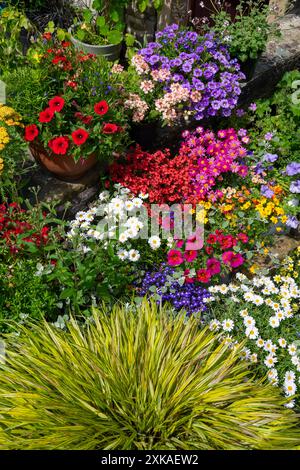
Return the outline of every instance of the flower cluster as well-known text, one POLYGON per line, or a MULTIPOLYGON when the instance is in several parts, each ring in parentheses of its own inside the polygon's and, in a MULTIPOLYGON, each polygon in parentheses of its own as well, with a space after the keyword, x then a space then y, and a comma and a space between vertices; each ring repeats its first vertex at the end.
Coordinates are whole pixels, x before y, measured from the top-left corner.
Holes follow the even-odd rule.
MULTIPOLYGON (((163 243, 159 235, 148 236, 148 212, 144 204, 144 200, 148 198, 148 194, 141 194, 137 197, 130 193, 130 190, 119 185, 115 185, 115 190, 112 197, 107 189, 100 193, 98 202, 87 211, 81 211, 76 214, 76 218, 70 224, 69 238, 75 238, 79 235, 82 240, 95 240, 102 244, 105 249, 112 247, 116 256, 123 261, 134 263, 140 261, 142 252, 138 249, 140 244, 142 244, 144 258, 147 258, 147 251, 155 252, 163 243)), ((90 250, 83 243, 82 250, 90 250)))
POLYGON ((145 273, 141 282, 137 290, 138 295, 142 296, 149 295, 159 303, 164 302, 169 302, 174 308, 177 313, 183 310, 189 315, 207 311, 206 302, 210 295, 206 289, 196 284, 186 284, 184 278, 177 274, 174 269, 162 265, 159 271, 150 271, 145 273))
POLYGON ((4 244, 4 248, 8 247, 11 254, 15 254, 23 250, 26 246, 26 244, 34 244, 37 248, 47 243, 48 239, 49 227, 44 226, 38 231, 32 224, 28 222, 28 212, 20 207, 17 203, 13 203, 7 204, 5 203, 0 205, 0 247, 4 244))
POLYGON ((18 113, 15 112, 12 108, 0 103, 0 176, 2 172, 4 167, 4 160, 1 155, 5 148, 9 143, 11 139, 11 133, 12 135, 11 129, 15 126, 21 126, 21 118, 18 113))
MULTIPOLYGON (((179 29, 178 25, 174 24, 166 27, 163 31, 157 32, 155 42, 150 42, 132 58, 132 65, 139 78, 136 93, 140 96, 140 100, 148 105, 149 112, 147 119, 158 115, 168 126, 172 124, 182 116, 193 116, 198 120, 219 114, 223 116, 229 116, 235 107, 241 91, 239 82, 246 77, 241 73, 237 60, 230 58, 227 48, 214 38, 213 34, 199 35, 195 32, 179 29)), ((137 109, 141 103, 136 102, 137 108, 129 107, 134 110, 135 120, 143 120, 146 116, 137 109)))
POLYGON ((280 275, 288 277, 292 277, 299 285, 300 283, 300 246, 297 248, 285 258, 282 260, 279 273, 280 273, 280 275))
POLYGON ((249 143, 249 139, 246 134, 240 138, 234 129, 221 130, 217 132, 217 136, 211 131, 204 130, 203 127, 199 127, 193 132, 183 131, 183 141, 180 148, 179 155, 183 157, 187 156, 194 162, 194 167, 190 175, 190 183, 193 187, 194 197, 197 200, 209 200, 214 201, 223 196, 223 192, 217 187, 219 182, 223 182, 226 174, 235 175, 244 179, 248 173, 248 167, 244 162, 247 152, 243 145, 249 143))
POLYGON ((189 198, 192 193, 192 188, 190 184, 190 174, 192 170, 193 162, 188 156, 181 155, 171 158, 169 150, 162 151, 160 150, 152 154, 144 151, 138 146, 128 152, 124 160, 119 159, 112 164, 110 171, 111 177, 113 181, 119 183, 123 186, 129 188, 132 193, 138 195, 140 192, 149 194, 149 203, 166 203, 181 202, 189 198))
POLYGON ((110 136, 117 133, 122 133, 123 129, 117 124, 103 121, 104 117, 109 111, 109 105, 105 99, 95 103, 89 114, 84 114, 80 111, 77 111, 78 108, 74 102, 68 103, 60 96, 56 96, 48 101, 48 107, 39 113, 39 125, 31 124, 25 127, 25 141, 30 142, 35 141, 39 135, 55 155, 65 155, 70 152, 75 160, 87 157, 92 154, 96 143, 100 143, 110 136), (49 134, 54 134, 60 130, 62 121, 66 117, 61 114, 65 113, 66 116, 71 115, 78 127, 74 127, 71 133, 57 136, 49 139, 49 134), (51 126, 51 131, 48 127, 51 126))
POLYGON ((202 247, 198 249, 191 245, 195 240, 195 236, 188 238, 186 242, 182 240, 175 241, 175 246, 167 253, 167 262, 169 266, 175 267, 179 267, 178 272, 182 271, 186 283, 190 284, 195 282, 206 283, 210 282, 214 276, 219 276, 229 271, 231 271, 241 266, 246 262, 242 252, 247 251, 248 237, 245 233, 240 233, 235 237, 220 230, 216 230, 215 232, 208 234, 202 247))
MULTIPOLYGON (((248 340, 243 355, 245 359, 259 363, 262 372, 266 372, 271 383, 283 387, 286 396, 293 397, 297 389, 296 384, 300 378, 300 358, 297 346, 299 327, 299 318, 297 314, 299 307, 300 291, 292 277, 276 275, 272 278, 267 276, 259 276, 249 280, 242 274, 237 274, 237 282, 232 284, 211 286, 209 290, 213 297, 209 299, 215 317, 210 323, 210 329, 223 331, 229 342, 248 340)), ((293 401, 288 405, 293 406, 293 401)))

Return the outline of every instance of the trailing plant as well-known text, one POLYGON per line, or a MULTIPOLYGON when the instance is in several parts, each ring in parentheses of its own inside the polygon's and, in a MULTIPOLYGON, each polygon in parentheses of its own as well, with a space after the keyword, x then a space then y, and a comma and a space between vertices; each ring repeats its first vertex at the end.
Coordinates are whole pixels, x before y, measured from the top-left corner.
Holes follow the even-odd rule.
POLYGON ((299 433, 296 414, 284 408, 278 390, 265 382, 257 381, 244 362, 239 361, 240 346, 232 350, 213 333, 206 329, 199 331, 197 320, 187 321, 181 316, 174 319, 166 311, 144 301, 138 312, 129 307, 115 306, 110 314, 104 309, 93 312, 93 320, 83 329, 73 320, 68 324, 66 333, 47 324, 28 328, 20 327, 20 338, 7 338, 6 361, 0 364, 0 449, 48 449, 97 450, 102 449, 145 450, 274 449, 291 449, 299 447, 299 433))

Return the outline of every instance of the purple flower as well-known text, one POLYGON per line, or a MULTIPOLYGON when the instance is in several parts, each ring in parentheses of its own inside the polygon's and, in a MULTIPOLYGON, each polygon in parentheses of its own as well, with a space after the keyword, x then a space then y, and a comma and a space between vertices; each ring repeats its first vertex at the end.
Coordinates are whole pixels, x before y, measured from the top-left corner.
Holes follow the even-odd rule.
POLYGON ((236 111, 236 115, 239 117, 241 117, 245 115, 245 111, 243 109, 239 109, 236 111))
POLYGON ((286 222, 286 225, 291 228, 296 229, 297 229, 297 228, 299 224, 299 222, 296 216, 288 216, 288 218, 286 222))
POLYGON ((189 61, 185 61, 183 65, 182 66, 182 70, 185 72, 190 72, 192 69, 192 63, 189 61))
POLYGON ((256 103, 251 103, 249 106, 249 110, 254 112, 255 110, 256 112, 257 107, 256 103))
POLYGON ((194 69, 193 73, 194 77, 198 78, 202 76, 202 74, 203 74, 201 69, 197 68, 195 69, 194 69))
POLYGON ((275 162, 278 158, 278 156, 279 155, 275 154, 268 153, 263 156, 263 161, 270 163, 271 163, 275 162))
POLYGON ((240 130, 239 128, 238 135, 241 137, 245 137, 247 134, 247 130, 242 128, 240 130))
POLYGON ((148 60, 148 62, 152 65, 157 64, 155 63, 159 62, 160 58, 159 55, 152 55, 148 60))
POLYGON ((298 180, 293 182, 292 182, 290 186, 290 191, 293 193, 300 194, 300 180, 298 180))
POLYGON ((292 176, 296 175, 300 173, 300 163, 296 162, 291 162, 293 163, 288 164, 286 168, 286 173, 288 176, 292 176))
POLYGON ((267 132, 264 137, 266 139, 264 140, 271 141, 273 138, 273 133, 269 132, 267 132))
POLYGON ((274 194, 274 192, 266 185, 262 185, 261 188, 261 194, 267 198, 271 198, 274 194))

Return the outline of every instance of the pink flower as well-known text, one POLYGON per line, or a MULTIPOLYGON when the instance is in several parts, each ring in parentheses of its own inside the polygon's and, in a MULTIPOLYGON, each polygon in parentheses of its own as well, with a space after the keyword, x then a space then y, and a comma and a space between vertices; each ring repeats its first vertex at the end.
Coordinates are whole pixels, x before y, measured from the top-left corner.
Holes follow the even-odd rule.
POLYGON ((243 243, 247 243, 249 238, 248 237, 247 235, 243 233, 239 233, 237 236, 238 240, 239 240, 243 243))
POLYGON ((211 275, 215 275, 220 273, 221 269, 221 265, 220 261, 215 258, 211 258, 207 260, 207 268, 210 274, 211 275))
POLYGON ((225 264, 229 265, 231 268, 235 268, 240 266, 244 263, 244 259, 241 254, 232 252, 233 251, 227 251, 222 254, 222 259, 224 263, 225 264))
POLYGON ((177 250, 171 249, 168 253, 168 264, 171 266, 177 266, 183 263, 184 261, 183 257, 181 252, 177 250))
POLYGON ((187 262, 193 262, 197 257, 197 251, 195 250, 187 250, 186 252, 185 250, 184 257, 187 262))

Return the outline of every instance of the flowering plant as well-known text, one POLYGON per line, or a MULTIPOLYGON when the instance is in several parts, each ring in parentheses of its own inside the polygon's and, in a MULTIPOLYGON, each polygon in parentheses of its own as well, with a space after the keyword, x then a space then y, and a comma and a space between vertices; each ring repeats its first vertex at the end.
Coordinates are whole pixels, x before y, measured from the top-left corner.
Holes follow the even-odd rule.
POLYGON ((200 127, 193 132, 184 131, 182 143, 178 155, 171 159, 168 151, 158 151, 152 154, 143 151, 138 147, 127 154, 124 161, 118 160, 111 166, 111 173, 113 181, 118 182, 127 187, 135 194, 139 192, 149 193, 149 201, 158 203, 169 202, 190 202, 194 204, 207 200, 215 201, 223 196, 222 186, 231 181, 236 184, 247 175, 248 169, 245 159, 247 152, 242 143, 248 143, 248 136, 239 137, 234 129, 220 130, 217 135, 200 127))
POLYGON ((40 247, 47 243, 49 228, 45 224, 40 228, 36 227, 28 221, 29 217, 28 211, 21 208, 18 204, 13 202, 9 204, 5 203, 0 205, 0 254, 2 250, 9 249, 10 254, 15 254, 19 252, 31 247, 40 247))
POLYGON ((179 29, 178 25, 174 24, 156 33, 156 40, 139 51, 132 59, 132 66, 128 82, 128 88, 131 92, 125 105, 132 113, 132 122, 140 122, 144 120, 162 120, 164 124, 172 125, 182 117, 192 116, 198 120, 219 114, 228 117, 236 106, 239 94, 241 93, 240 82, 244 77, 240 70, 237 60, 230 58, 227 48, 214 38, 213 34, 199 35, 195 32, 179 29))
POLYGON ((18 136, 16 131, 15 126, 21 126, 21 118, 18 113, 15 112, 12 108, 0 103, 0 176, 4 168, 4 159, 3 157, 8 145, 10 144, 12 139, 18 140, 18 136))
POLYGON ((51 33, 47 46, 48 47, 41 60, 40 66, 44 66, 47 70, 47 74, 51 79, 50 91, 41 98, 41 109, 37 118, 25 127, 25 141, 30 142, 41 141, 54 155, 72 155, 75 161, 95 154, 102 159, 110 159, 116 153, 122 150, 127 140, 126 123, 118 93, 118 84, 110 73, 110 67, 105 61, 90 54, 76 51, 68 41, 56 42, 51 40, 51 33))
MULTIPOLYGON (((300 376, 300 359, 298 346, 299 318, 299 305, 300 291, 293 278, 277 275, 273 277, 261 276, 249 280, 242 274, 237 274, 237 283, 210 287, 209 292, 214 296, 208 300, 215 318, 210 323, 210 329, 223 331, 227 342, 233 344, 238 341, 248 340, 247 341, 242 357, 257 364, 263 375, 267 372, 270 382, 274 385, 281 385, 287 397, 295 397, 300 376)), ((292 407, 294 403, 293 399, 288 405, 292 407)))

